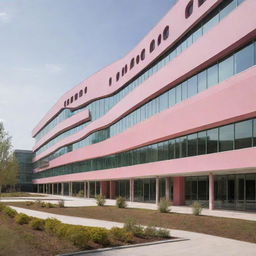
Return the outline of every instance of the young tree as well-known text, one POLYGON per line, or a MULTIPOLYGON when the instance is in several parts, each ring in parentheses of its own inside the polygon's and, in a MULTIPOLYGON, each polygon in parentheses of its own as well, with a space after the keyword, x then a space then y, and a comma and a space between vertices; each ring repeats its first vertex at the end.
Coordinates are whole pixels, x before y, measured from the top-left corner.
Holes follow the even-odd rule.
POLYGON ((5 130, 2 122, 0 122, 0 195, 2 190, 2 186, 9 185, 15 185, 17 181, 18 169, 18 164, 15 158, 11 149, 12 148, 11 143, 11 138, 5 130))

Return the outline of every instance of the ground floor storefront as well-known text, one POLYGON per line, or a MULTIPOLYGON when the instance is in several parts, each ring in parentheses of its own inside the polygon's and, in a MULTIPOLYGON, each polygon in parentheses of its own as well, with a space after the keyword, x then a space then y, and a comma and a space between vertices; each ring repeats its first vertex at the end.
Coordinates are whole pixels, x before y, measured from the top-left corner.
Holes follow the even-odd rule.
POLYGON ((160 198, 165 198, 173 203, 173 205, 191 205, 194 201, 198 201, 205 207, 220 209, 247 210, 256 210, 256 173, 240 174, 216 175, 211 174, 203 176, 185 176, 163 177, 139 178, 133 178, 122 180, 98 181, 67 182, 63 183, 37 184, 37 192, 42 193, 85 197, 92 198, 99 194, 101 194, 110 199, 114 199, 120 195, 129 201, 159 203, 160 198))

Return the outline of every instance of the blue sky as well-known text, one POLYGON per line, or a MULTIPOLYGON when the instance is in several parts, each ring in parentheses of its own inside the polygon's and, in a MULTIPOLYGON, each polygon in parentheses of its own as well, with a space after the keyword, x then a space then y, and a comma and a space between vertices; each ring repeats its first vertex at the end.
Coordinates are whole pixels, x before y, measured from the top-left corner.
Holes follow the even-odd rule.
POLYGON ((0 87, 0 118, 9 134, 13 137, 12 141, 14 148, 25 149, 31 149, 34 143, 31 134, 33 128, 57 100, 60 96, 83 80, 103 67, 122 57, 133 48, 168 11, 173 4, 174 0, 6 0, 0 2, 0 87))

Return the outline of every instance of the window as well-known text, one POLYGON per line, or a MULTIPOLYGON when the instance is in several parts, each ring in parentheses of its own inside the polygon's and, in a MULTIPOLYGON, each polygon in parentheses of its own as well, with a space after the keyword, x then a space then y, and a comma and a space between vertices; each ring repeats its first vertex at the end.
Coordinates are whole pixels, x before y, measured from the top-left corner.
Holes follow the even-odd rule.
POLYGON ((187 136, 188 138, 188 156, 193 156, 197 155, 197 133, 193 134, 187 136))
POLYGON ((188 98, 193 96, 193 95, 197 94, 197 76, 194 76, 189 79, 187 85, 188 83, 188 98))
POLYGON ((253 122, 253 145, 256 146, 256 119, 254 119, 253 122))
POLYGON ((155 47, 155 40, 153 39, 150 44, 150 53, 154 51, 155 47))
POLYGON ((158 37, 157 41, 157 45, 160 45, 161 44, 161 40, 162 38, 161 33, 158 37))
POLYGON ((213 128, 215 129, 211 129, 207 131, 207 153, 213 153, 218 152, 218 128, 213 128))
POLYGON ((66 107, 66 101, 64 101, 64 107, 66 107))
POLYGON ((125 68, 125 73, 127 73, 127 70, 128 68, 126 64, 125 66, 124 70, 125 68))
POLYGON ((220 82, 227 79, 227 78, 231 77, 234 73, 234 63, 233 58, 234 60, 233 56, 230 57, 224 60, 219 63, 219 82, 220 82))
POLYGON ((75 100, 79 99, 78 98, 78 93, 76 93, 75 96, 75 100))
POLYGON ((67 105, 69 105, 69 98, 67 101, 67 105))
POLYGON ((73 103, 73 96, 71 96, 70 102, 73 103))
POLYGON ((207 22, 205 22, 205 24, 203 26, 203 34, 204 34, 217 24, 218 24, 219 20, 219 14, 217 9, 215 15, 213 14, 215 16, 209 17, 209 18, 207 22))
POLYGON ((140 56, 138 54, 136 58, 136 63, 139 64, 140 58, 140 56))
POLYGON ((122 69, 122 76, 124 76, 124 66, 122 69))
POLYGON ((132 58, 130 62, 130 71, 134 66, 134 58, 132 58))
POLYGON ((88 93, 87 92, 87 87, 85 87, 84 90, 84 94, 88 93))
POLYGON ((232 125, 227 125, 219 128, 219 151, 222 151, 233 150, 234 134, 234 124, 230 124, 232 125))
POLYGON ((235 124, 235 149, 245 148, 253 146, 252 145, 252 128, 253 128, 252 124, 252 120, 248 120, 246 121, 240 122, 235 124))
POLYGON ((218 83, 218 66, 217 64, 207 69, 208 83, 208 88, 209 88, 214 85, 218 83))
POLYGON ((113 85, 112 84, 112 78, 110 76, 109 81, 109 86, 113 85))
POLYGON ((119 81, 120 75, 119 71, 116 75, 116 81, 119 81))
POLYGON ((79 97, 82 97, 83 93, 83 90, 80 90, 79 95, 79 97))
POLYGON ((198 92, 199 92, 203 91, 207 89, 207 77, 205 69, 204 71, 200 72, 197 77, 198 79, 198 92))
POLYGON ((193 0, 189 2, 185 10, 185 18, 188 18, 192 15, 193 11, 193 0))
POLYGON ((163 40, 166 40, 169 36, 169 26, 166 26, 163 32, 163 40))
POLYGON ((249 45, 236 53, 235 56, 235 72, 238 73, 248 68, 253 65, 254 61, 254 49, 253 44, 251 44, 249 45))
POLYGON ((207 0, 198 0, 198 7, 199 7, 207 0))
POLYGON ((206 154, 206 137, 207 139, 206 131, 201 131, 203 132, 198 132, 198 155, 206 154))
POLYGON ((141 52, 141 60, 143 61, 145 58, 145 50, 144 48, 141 52))
POLYGON ((220 20, 227 16, 232 10, 236 8, 236 3, 237 5, 236 1, 232 0, 226 0, 225 3, 225 7, 223 7, 223 8, 220 12, 220 20))
POLYGON ((188 99, 186 98, 188 97, 187 90, 187 81, 184 81, 182 84, 182 100, 188 99))

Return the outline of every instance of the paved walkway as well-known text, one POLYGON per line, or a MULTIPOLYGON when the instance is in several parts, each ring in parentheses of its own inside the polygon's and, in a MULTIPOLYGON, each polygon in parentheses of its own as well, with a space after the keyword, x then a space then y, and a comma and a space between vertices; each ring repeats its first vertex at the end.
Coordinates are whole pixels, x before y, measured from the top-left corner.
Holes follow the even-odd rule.
MULTIPOLYGON (((107 251, 103 251, 95 253, 87 253, 83 255, 116 256, 114 255, 123 256, 153 256, 157 255, 162 256, 199 256, 197 255, 206 256, 237 256, 241 255, 246 256, 256 256, 256 244, 229 239, 198 233, 176 230, 171 230, 171 235, 177 237, 187 239, 183 241, 143 246, 134 247, 123 249, 118 249, 107 251)), ((12 207, 17 211, 32 216, 45 219, 51 217, 58 219, 64 223, 71 224, 76 224, 88 226, 96 226, 108 228, 108 229, 114 226, 123 227, 122 223, 98 220, 94 219, 82 218, 53 214, 16 207, 12 207)))
MULTIPOLYGON (((65 206, 70 207, 96 206, 96 202, 95 199, 81 198, 65 196, 53 195, 48 195, 45 197, 37 197, 15 198, 2 198, 0 201, 9 201, 9 202, 35 200, 49 201, 53 203, 57 203, 59 199, 63 199, 65 202, 65 206)), ((203 209, 202 213, 203 215, 219 217, 233 218, 256 221, 256 212, 252 213, 248 212, 223 210, 213 210, 203 209)), ((156 210, 157 208, 156 204, 148 203, 131 202, 127 202, 129 208, 140 208, 145 209, 156 210)), ((192 209, 188 206, 171 206, 171 211, 177 213, 192 214, 192 209)), ((115 200, 110 200, 106 200, 106 205, 115 205, 115 200)))

